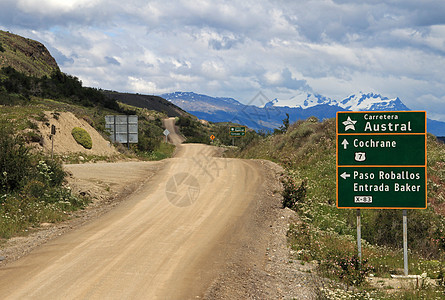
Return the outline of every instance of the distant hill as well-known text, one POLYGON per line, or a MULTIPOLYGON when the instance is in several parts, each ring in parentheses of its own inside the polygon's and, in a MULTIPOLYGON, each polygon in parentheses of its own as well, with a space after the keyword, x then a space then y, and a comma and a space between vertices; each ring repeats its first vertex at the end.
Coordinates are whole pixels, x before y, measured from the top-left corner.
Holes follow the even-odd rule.
POLYGON ((189 114, 181 108, 159 96, 146 95, 126 93, 122 93, 113 91, 102 91, 102 92, 107 98, 140 108, 144 108, 160 112, 164 112, 170 117, 177 117, 187 115, 189 114))
POLYGON ((7 32, 0 30, 0 68, 9 66, 20 72, 30 76, 38 77, 49 76, 55 71, 60 71, 56 61, 51 55, 47 49, 42 43, 7 32))
MULTIPOLYGON (((282 125, 282 121, 286 118, 287 113, 291 122, 314 116, 321 120, 335 117, 337 111, 402 111, 411 110, 398 98, 390 99, 381 95, 372 93, 360 93, 354 94, 340 101, 333 100, 323 96, 315 94, 306 94, 302 93, 289 100, 283 101, 276 99, 261 103, 257 106, 253 105, 245 105, 232 98, 213 97, 189 92, 177 92, 162 95, 160 96, 198 117, 213 122, 220 122, 229 121, 242 124, 256 130, 270 131, 282 125)), ((428 119, 428 132, 438 136, 445 136, 445 122, 428 119)))

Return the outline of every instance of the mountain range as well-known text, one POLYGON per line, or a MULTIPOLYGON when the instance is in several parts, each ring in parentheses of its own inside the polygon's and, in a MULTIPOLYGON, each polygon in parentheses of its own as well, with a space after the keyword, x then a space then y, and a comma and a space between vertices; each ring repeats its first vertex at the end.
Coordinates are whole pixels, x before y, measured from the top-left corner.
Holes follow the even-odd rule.
MULTIPOLYGON (((241 124, 258 131, 272 131, 276 128, 280 127, 287 113, 291 122, 314 116, 321 120, 335 117, 337 111, 408 111, 410 110, 398 97, 391 99, 375 93, 355 93, 346 98, 339 101, 328 98, 318 94, 308 93, 301 93, 288 100, 281 100, 277 99, 269 100, 261 92, 248 104, 243 104, 233 98, 219 97, 215 97, 189 92, 175 92, 161 95, 160 96, 199 118, 214 122, 231 122, 241 124)), ((429 132, 437 136, 445 136, 445 122, 428 119, 427 127, 429 132)))

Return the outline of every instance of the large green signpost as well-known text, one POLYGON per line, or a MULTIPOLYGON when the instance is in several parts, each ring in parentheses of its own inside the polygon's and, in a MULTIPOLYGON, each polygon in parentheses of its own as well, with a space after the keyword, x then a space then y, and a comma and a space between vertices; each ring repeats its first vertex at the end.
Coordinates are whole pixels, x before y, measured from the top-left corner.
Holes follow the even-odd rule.
POLYGON ((381 208, 402 209, 427 208, 426 187, 426 112, 413 111, 415 112, 337 112, 337 208, 350 208, 373 209, 381 208))
POLYGON ((403 209, 403 233, 404 275, 408 276, 407 218, 407 209, 423 209, 427 207, 427 181, 426 166, 427 162, 426 141, 426 111, 396 111, 394 112, 338 112, 336 121, 337 139, 337 208, 357 209, 357 237, 358 255, 361 261, 361 224, 360 209, 403 209))

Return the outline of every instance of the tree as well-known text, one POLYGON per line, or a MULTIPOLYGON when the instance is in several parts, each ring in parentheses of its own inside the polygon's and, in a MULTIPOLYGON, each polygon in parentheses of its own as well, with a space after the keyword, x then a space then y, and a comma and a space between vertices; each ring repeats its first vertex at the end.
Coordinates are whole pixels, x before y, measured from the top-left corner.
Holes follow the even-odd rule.
POLYGON ((274 133, 280 134, 282 133, 286 133, 289 127, 289 115, 290 114, 286 113, 286 118, 282 120, 283 124, 277 129, 275 129, 274 133))

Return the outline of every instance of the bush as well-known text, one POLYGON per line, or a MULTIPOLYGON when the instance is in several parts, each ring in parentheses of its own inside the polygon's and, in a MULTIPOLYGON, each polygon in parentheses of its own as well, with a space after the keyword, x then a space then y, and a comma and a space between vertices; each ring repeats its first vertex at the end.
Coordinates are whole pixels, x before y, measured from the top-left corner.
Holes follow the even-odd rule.
POLYGON ((208 130, 205 130, 202 124, 198 121, 188 116, 180 116, 176 124, 179 128, 181 133, 186 137, 186 143, 197 143, 210 144, 210 140, 208 130))
POLYGON ((23 189, 23 192, 24 194, 37 199, 41 197, 45 192, 47 188, 45 184, 43 182, 36 180, 33 179, 28 182, 23 189))
POLYGON ((281 181, 283 185, 283 189, 282 194, 283 197, 282 202, 283 208, 287 207, 291 209, 296 210, 296 206, 298 202, 304 201, 306 194, 306 187, 307 183, 304 179, 298 186, 294 179, 290 176, 286 175, 287 176, 282 177, 281 181))
POLYGON ((21 188, 29 173, 32 168, 32 163, 31 156, 23 138, 17 135, 14 135, 12 129, 12 125, 9 121, 0 122, 0 168, 1 172, 0 177, 0 192, 11 192, 21 188))
MULTIPOLYGON (((77 77, 68 75, 59 71, 55 71, 50 77, 46 76, 39 78, 26 75, 17 71, 13 68, 11 66, 0 68, 0 92, 3 88, 9 95, 18 94, 23 95, 26 101, 29 102, 30 96, 34 96, 44 98, 56 99, 65 102, 79 104, 87 107, 91 107, 97 105, 115 110, 119 110, 119 106, 115 100, 106 98, 101 91, 93 88, 83 87, 81 82, 77 77)), ((8 105, 12 102, 19 100, 13 97, 9 99, 0 93, 0 101, 8 105)))
POLYGON ((2 43, 0 43, 0 52, 5 52, 5 50, 2 45, 2 43))
POLYGON ((139 135, 137 147, 139 151, 144 152, 151 152, 160 147, 161 142, 162 130, 160 127, 140 117, 139 125, 140 123, 139 130, 139 135))
POLYGON ((42 145, 43 144, 43 140, 42 136, 38 133, 34 131, 29 131, 24 134, 24 136, 25 138, 28 143, 38 143, 42 145))
POLYGON ((335 256, 322 262, 320 266, 321 270, 331 274, 338 278, 349 286, 358 286, 362 284, 365 280, 369 273, 375 269, 372 266, 368 264, 368 260, 364 259, 360 262, 359 258, 355 254, 351 257, 343 257, 335 256))
POLYGON ((69 189, 62 186, 65 175, 61 163, 43 157, 38 153, 31 154, 30 149, 26 144, 25 138, 13 130, 18 127, 10 121, 0 121, 0 238, 7 238, 28 230, 30 226, 37 226, 43 222, 53 222, 66 219, 68 212, 82 208, 88 203, 87 199, 79 198, 73 195, 69 189))
POLYGON ((84 129, 79 127, 75 127, 72 131, 72 135, 78 144, 82 145, 83 147, 87 149, 91 149, 92 147, 92 141, 91 137, 88 132, 84 129))
POLYGON ((35 169, 36 172, 33 177, 44 183, 48 187, 56 187, 61 185, 64 181, 66 174, 61 164, 53 160, 48 159, 44 160, 40 160, 37 165, 35 169))

